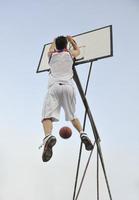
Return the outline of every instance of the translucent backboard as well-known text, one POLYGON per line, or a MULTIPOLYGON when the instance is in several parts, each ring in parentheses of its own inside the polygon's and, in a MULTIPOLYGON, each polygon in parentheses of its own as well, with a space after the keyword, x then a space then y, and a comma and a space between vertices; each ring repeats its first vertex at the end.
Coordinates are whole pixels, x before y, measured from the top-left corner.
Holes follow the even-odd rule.
MULTIPOLYGON (((112 25, 111 25, 104 27, 87 32, 73 36, 74 39, 78 45, 80 49, 80 55, 76 58, 75 65, 79 65, 80 64, 89 62, 104 58, 109 57, 113 55, 112 36, 112 25)), ((49 44, 45 44, 43 49, 39 63, 37 70, 37 73, 49 70, 49 65, 48 61, 49 61, 47 54, 51 43, 47 43, 49 44)), ((72 48, 70 44, 68 44, 68 48, 69 50, 72 48)))

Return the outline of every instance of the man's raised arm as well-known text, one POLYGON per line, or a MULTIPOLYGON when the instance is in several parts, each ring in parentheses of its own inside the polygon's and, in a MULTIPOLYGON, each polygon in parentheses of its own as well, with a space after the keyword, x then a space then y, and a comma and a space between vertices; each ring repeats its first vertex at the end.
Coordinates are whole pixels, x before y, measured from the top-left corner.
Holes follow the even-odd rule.
POLYGON ((74 49, 70 51, 73 57, 75 57, 75 58, 80 55, 80 50, 77 44, 73 38, 71 37, 73 36, 67 36, 67 39, 71 44, 73 48, 74 49))

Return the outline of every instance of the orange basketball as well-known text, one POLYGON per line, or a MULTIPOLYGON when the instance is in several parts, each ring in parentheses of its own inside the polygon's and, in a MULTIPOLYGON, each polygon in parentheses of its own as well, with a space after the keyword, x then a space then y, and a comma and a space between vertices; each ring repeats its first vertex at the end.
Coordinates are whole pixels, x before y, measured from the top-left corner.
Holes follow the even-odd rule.
POLYGON ((62 127, 59 132, 59 135, 63 138, 65 139, 69 138, 72 134, 72 130, 68 127, 62 127))

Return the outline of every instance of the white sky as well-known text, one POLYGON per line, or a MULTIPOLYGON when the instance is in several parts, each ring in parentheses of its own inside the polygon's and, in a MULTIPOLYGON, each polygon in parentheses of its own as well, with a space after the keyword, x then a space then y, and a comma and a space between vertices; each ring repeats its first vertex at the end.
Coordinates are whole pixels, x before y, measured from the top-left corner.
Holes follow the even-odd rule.
MULTIPOLYGON (((40 122, 42 105, 47 86, 47 73, 36 74, 36 71, 43 45, 53 40, 53 38, 59 35, 73 35, 112 24, 113 26, 114 57, 94 62, 87 98, 97 126, 101 139, 101 144, 113 199, 124 200, 138 200, 139 196, 139 128, 138 122, 139 116, 139 60, 138 62, 139 26, 138 22, 139 16, 139 4, 137 0, 107 0, 103 1, 97 0, 76 1, 39 0, 41 1, 32 0, 16 1, 0 0, 0 66, 1 70, 0 77, 1 82, 0 87, 1 94, 0 103, 1 107, 0 112, 0 158, 1 162, 0 169, 0 200, 38 200, 72 199, 75 174, 80 141, 76 131, 73 129, 73 136, 69 140, 64 141, 59 137, 58 132, 59 128, 65 125, 71 126, 70 123, 65 122, 63 113, 61 113, 61 118, 60 122, 54 125, 54 133, 58 140, 57 144, 54 149, 54 154, 52 160, 46 164, 41 161, 42 150, 37 149, 43 138, 43 130, 40 122)), ((96 194, 95 161, 95 154, 94 152, 79 199, 81 200, 94 198, 96 194)), ((77 116, 82 120, 84 111, 80 97, 77 92, 77 116)), ((103 200, 108 200, 108 195, 104 181, 103 174, 101 174, 101 196, 103 200)), ((83 84, 87 73, 88 65, 83 65, 78 69, 79 75, 83 84)), ((81 168, 83 169, 89 152, 84 152, 83 155, 81 168)), ((88 120, 86 130, 91 137, 92 135, 88 120)))

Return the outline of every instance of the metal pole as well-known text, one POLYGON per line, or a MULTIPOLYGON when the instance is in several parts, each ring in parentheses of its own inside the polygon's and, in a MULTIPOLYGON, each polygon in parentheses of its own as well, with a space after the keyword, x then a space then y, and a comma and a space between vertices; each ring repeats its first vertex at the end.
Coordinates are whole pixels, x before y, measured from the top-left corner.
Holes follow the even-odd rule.
POLYGON ((84 92, 80 81, 76 70, 74 66, 73 67, 74 75, 74 79, 76 83, 77 87, 79 91, 84 105, 90 121, 91 125, 94 135, 98 151, 102 167, 104 174, 105 179, 109 195, 110 199, 111 200, 112 200, 112 196, 110 191, 110 187, 108 181, 107 175, 106 172, 103 158, 101 149, 100 144, 100 139, 95 123, 90 109, 86 98, 84 92))

